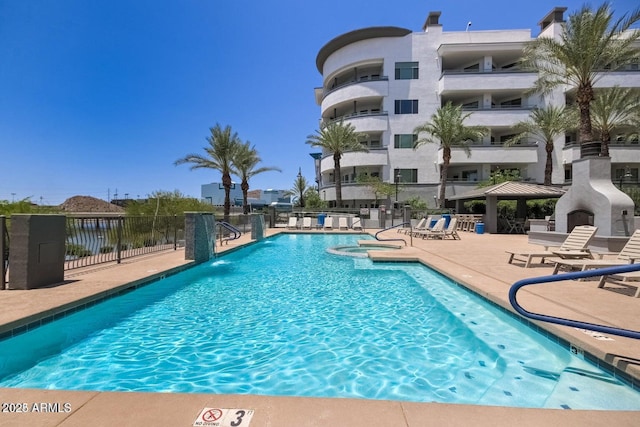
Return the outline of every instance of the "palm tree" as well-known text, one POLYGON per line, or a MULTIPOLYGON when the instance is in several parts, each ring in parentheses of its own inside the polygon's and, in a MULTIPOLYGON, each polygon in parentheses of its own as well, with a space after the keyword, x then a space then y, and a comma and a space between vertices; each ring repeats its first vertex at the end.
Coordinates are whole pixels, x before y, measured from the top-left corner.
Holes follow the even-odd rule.
POLYGON ((212 169, 220 171, 222 175, 222 183, 225 191, 224 210, 224 220, 229 222, 230 205, 231 173, 232 161, 241 142, 236 132, 232 132, 231 126, 227 126, 223 129, 218 123, 214 127, 210 128, 211 135, 206 138, 209 144, 208 146, 204 148, 206 155, 193 154, 189 154, 182 158, 175 161, 174 164, 177 165, 188 163, 192 164, 190 168, 191 170, 203 168, 212 169))
POLYGON ((454 106, 451 102, 447 102, 445 106, 439 108, 431 117, 431 121, 419 126, 414 129, 414 134, 427 133, 429 136, 417 139, 413 146, 414 150, 426 143, 439 143, 443 151, 443 163, 440 173, 439 206, 443 207, 445 202, 446 186, 446 180, 448 172, 448 168, 451 158, 451 151, 452 147, 461 147, 469 157, 471 153, 467 142, 481 139, 489 132, 488 128, 479 126, 465 126, 463 123, 465 119, 469 117, 471 113, 463 114, 461 106, 454 106))
POLYGON ((343 154, 350 151, 365 152, 369 150, 359 142, 359 138, 363 138, 364 134, 357 132, 352 124, 345 124, 341 120, 337 122, 331 122, 322 126, 315 134, 307 136, 307 143, 314 147, 320 148, 324 151, 332 153, 334 161, 334 178, 336 194, 336 207, 342 207, 342 195, 341 190, 342 178, 340 162, 343 154))
POLYGON ((640 118, 640 94, 636 88, 620 88, 618 85, 613 87, 599 90, 595 93, 595 98, 591 107, 591 118, 594 129, 600 136, 602 143, 602 156, 609 156, 609 144, 611 140, 611 134, 615 128, 624 127, 628 126, 633 127, 635 122, 640 118))
POLYGON ((305 208, 305 199, 304 195, 308 189, 308 184, 306 180, 302 175, 300 169, 294 184, 293 188, 284 192, 284 196, 287 197, 289 196, 298 198, 298 204, 301 208, 305 208))
POLYGON ((549 106, 543 109, 533 109, 528 120, 522 121, 514 125, 514 129, 517 133, 516 135, 505 142, 505 146, 511 146, 530 136, 542 139, 545 145, 546 159, 544 178, 544 185, 551 185, 553 166, 552 154, 554 149, 554 139, 560 135, 564 135, 566 131, 572 128, 575 118, 571 110, 567 109, 563 106, 549 106))
POLYGON ((281 171, 281 169, 274 167, 267 167, 255 168, 261 161, 261 160, 255 147, 252 147, 249 141, 239 145, 232 160, 232 173, 241 178, 241 188, 243 195, 243 213, 248 215, 249 211, 248 199, 247 195, 249 188, 249 180, 255 175, 269 171, 281 171))
POLYGON ((636 60, 639 54, 636 44, 640 37, 640 31, 630 28, 640 20, 640 9, 635 10, 614 22, 608 1, 603 3, 595 12, 587 4, 578 12, 569 16, 568 22, 564 24, 564 30, 557 40, 549 37, 539 37, 524 48, 523 61, 524 66, 538 71, 538 77, 534 84, 534 90, 544 95, 549 93, 555 88, 568 85, 576 88, 576 101, 580 115, 578 139, 582 145, 593 140, 590 105, 594 98, 594 84, 607 72, 621 69, 636 60))

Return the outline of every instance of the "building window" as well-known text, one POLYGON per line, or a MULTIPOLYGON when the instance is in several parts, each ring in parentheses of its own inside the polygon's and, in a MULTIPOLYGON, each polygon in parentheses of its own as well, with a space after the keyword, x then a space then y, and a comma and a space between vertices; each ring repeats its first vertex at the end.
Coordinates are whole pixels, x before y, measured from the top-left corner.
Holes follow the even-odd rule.
POLYGON ((395 114, 418 114, 418 100, 395 100, 395 114))
POLYGON ((395 62, 395 80, 406 79, 419 79, 418 62, 395 62))
POLYGON ((398 149, 403 148, 413 148, 417 139, 417 134, 395 134, 394 137, 394 148, 398 149))
POLYGON ((500 106, 503 108, 508 108, 521 107, 521 98, 516 98, 518 99, 514 99, 506 101, 500 103, 500 106))
POLYGON ((418 169, 394 169, 393 179, 395 183, 396 175, 397 177, 399 173, 401 177, 399 181, 401 183, 418 183, 418 169))

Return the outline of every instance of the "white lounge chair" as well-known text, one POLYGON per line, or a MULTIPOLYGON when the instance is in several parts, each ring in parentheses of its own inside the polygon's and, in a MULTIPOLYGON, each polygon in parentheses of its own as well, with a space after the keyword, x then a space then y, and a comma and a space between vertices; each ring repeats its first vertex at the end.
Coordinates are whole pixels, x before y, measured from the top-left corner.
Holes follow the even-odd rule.
POLYGON ((333 217, 326 217, 324 223, 324 229, 333 229, 333 217))
POLYGON ((544 263, 546 258, 557 257, 586 258, 592 259, 593 257, 589 249, 587 248, 589 243, 597 231, 597 227, 584 225, 585 226, 576 226, 557 250, 525 251, 506 251, 510 256, 507 263, 512 264, 513 260, 524 262, 524 267, 527 268, 531 265, 533 258, 541 258, 541 263, 544 263))
POLYGON ((287 229, 296 229, 297 227, 297 218, 295 217, 290 217, 287 225, 287 229))
POLYGON ((348 230, 348 222, 346 217, 339 217, 339 221, 338 219, 339 225, 339 230, 348 230))
POLYGON ((302 225, 302 229, 311 229, 311 217, 304 217, 303 220, 302 225))
POLYGON ((413 229, 411 232, 416 237, 418 236, 420 232, 431 229, 431 224, 433 220, 433 216, 428 216, 422 223, 418 223, 413 229))
POLYGON ((446 222, 446 218, 440 218, 432 228, 420 231, 417 232, 416 236, 420 236, 424 239, 434 237, 441 237, 444 232, 446 222))
POLYGON ((352 223, 351 228, 354 230, 363 230, 363 226, 361 218, 357 217, 354 217, 352 223))
POLYGON ((635 263, 636 261, 640 262, 640 229, 637 229, 629 239, 621 251, 612 259, 573 259, 551 258, 548 261, 556 263, 553 274, 557 274, 562 268, 585 270, 623 265, 635 263))
POLYGON ((407 234, 408 234, 412 232, 416 229, 420 229, 424 228, 424 225, 428 219, 422 217, 415 227, 410 227, 412 226, 406 227, 398 228, 398 233, 404 232, 402 233, 407 234))
MULTIPOLYGON (((626 286, 628 282, 633 282, 637 283, 640 279, 640 271, 635 271, 637 272, 621 273, 613 275, 602 276, 598 284, 598 288, 603 288, 607 282, 617 282, 622 284, 626 286)), ((636 284, 636 291, 633 297, 640 298, 640 286, 636 284)))
POLYGON ((457 230, 458 221, 457 217, 452 217, 454 218, 451 218, 450 222, 446 229, 444 230, 442 238, 446 238, 449 236, 453 238, 455 240, 460 240, 460 236, 458 235, 457 230))

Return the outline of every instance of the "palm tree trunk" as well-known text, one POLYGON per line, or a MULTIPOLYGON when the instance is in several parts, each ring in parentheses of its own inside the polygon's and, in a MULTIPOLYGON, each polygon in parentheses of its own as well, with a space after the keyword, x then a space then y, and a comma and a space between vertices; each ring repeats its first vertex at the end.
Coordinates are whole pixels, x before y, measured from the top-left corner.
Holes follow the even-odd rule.
POLYGON ((231 178, 229 173, 224 173, 222 177, 222 181, 225 193, 224 208, 224 215, 223 217, 225 222, 229 222, 230 214, 230 191, 232 183, 231 178))
POLYGON ((446 185, 446 181, 448 173, 448 169, 451 157, 451 151, 450 147, 443 147, 443 164, 441 167, 440 183, 439 200, 439 207, 443 209, 445 205, 446 185))
POLYGON ((248 196, 249 185, 247 181, 243 179, 241 186, 242 191, 243 195, 243 212, 246 216, 249 213, 248 196))
POLYGON ((603 131, 601 137, 601 156, 604 157, 609 157, 609 145, 611 137, 609 131, 603 131))
POLYGON ((342 207, 342 202, 341 183, 342 181, 340 161, 341 155, 339 154, 334 154, 334 175, 335 181, 336 203, 336 207, 342 207))
MULTIPOLYGON (((576 102, 579 108, 580 122, 578 134, 578 140, 581 146, 586 143, 593 141, 592 126, 590 112, 590 103, 594 98, 593 87, 581 85, 577 90, 576 102)), ((581 148, 581 159, 582 157, 582 150, 581 148)))
POLYGON ((546 160, 544 176, 544 185, 548 186, 552 185, 552 170, 553 166, 552 153, 554 148, 552 140, 551 143, 547 143, 545 146, 546 156, 546 160))

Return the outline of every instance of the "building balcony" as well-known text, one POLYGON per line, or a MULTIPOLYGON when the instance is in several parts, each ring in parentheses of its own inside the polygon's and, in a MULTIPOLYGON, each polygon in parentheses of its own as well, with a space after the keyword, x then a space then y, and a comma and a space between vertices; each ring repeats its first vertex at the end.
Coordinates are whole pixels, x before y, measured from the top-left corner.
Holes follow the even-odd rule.
MULTIPOLYGON (((610 143, 609 148, 609 154, 612 163, 628 163, 630 159, 638 159, 640 156, 640 144, 636 143, 630 143, 622 144, 617 142, 615 143, 610 143)), ((563 148, 562 153, 563 164, 570 164, 577 160, 580 160, 581 156, 580 144, 575 141, 567 143, 563 148)))
POLYGON ((491 108, 463 108, 464 113, 471 113, 469 117, 465 120, 465 126, 483 126, 491 128, 502 127, 510 127, 519 122, 528 120, 531 112, 534 106, 516 107, 501 107, 495 106, 491 108))
POLYGON ((388 113, 385 111, 381 111, 378 109, 364 109, 356 113, 352 113, 341 115, 334 119, 326 121, 329 122, 333 122, 342 120, 346 123, 350 123, 355 127, 358 132, 385 132, 388 128, 388 113))
MULTIPOLYGON (((471 156, 468 157, 462 148, 453 147, 451 151, 451 156, 450 165, 479 164, 529 164, 538 162, 538 146, 534 144, 506 147, 499 145, 474 145, 470 146, 471 156)), ((441 147, 438 151, 437 164, 443 165, 443 150, 441 147)))
MULTIPOLYGON (((372 149, 367 152, 348 152, 343 154, 340 163, 341 169, 346 168, 368 166, 386 166, 388 163, 388 155, 386 147, 379 149, 372 149)), ((334 170, 334 161, 332 155, 327 155, 321 160, 320 167, 321 173, 329 172, 334 170)))
POLYGON ((332 105, 356 98, 376 96, 388 96, 388 77, 383 76, 373 78, 369 77, 355 81, 347 82, 327 90, 324 90, 322 94, 322 105, 332 105))
MULTIPOLYGON (((376 101, 378 107, 382 105, 382 101, 388 94, 388 81, 367 81, 369 82, 356 83, 346 86, 331 93, 322 101, 321 108, 323 118, 332 115, 335 110, 339 111, 345 109, 349 109, 353 113, 353 105, 355 101, 358 105, 366 105, 376 101)), ((358 106, 358 111, 361 109, 358 106)))
POLYGON ((506 89, 523 91, 532 87, 537 75, 531 72, 511 71, 475 72, 453 71, 444 71, 439 80, 439 94, 446 94, 454 92, 482 92, 501 91, 506 89))

